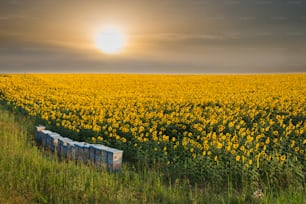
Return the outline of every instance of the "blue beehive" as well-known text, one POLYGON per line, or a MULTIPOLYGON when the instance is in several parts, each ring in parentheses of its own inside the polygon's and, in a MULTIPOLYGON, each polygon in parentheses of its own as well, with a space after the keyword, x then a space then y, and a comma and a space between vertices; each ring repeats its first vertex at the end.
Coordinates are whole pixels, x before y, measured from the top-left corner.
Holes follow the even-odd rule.
POLYGON ((76 150, 77 152, 75 144, 79 143, 78 142, 72 141, 68 141, 66 146, 64 148, 64 152, 67 158, 70 159, 75 160, 77 159, 76 150))
POLYGON ((64 137, 60 138, 58 140, 58 149, 59 155, 63 157, 67 157, 67 149, 66 151, 68 144, 68 142, 72 142, 72 140, 68 138, 64 137))
POLYGON ((36 127, 35 134, 35 139, 38 144, 42 144, 42 134, 43 136, 42 130, 45 130, 45 127, 43 126, 36 126, 35 129, 36 127))
POLYGON ((94 148, 94 163, 96 166, 106 168, 107 166, 107 150, 106 152, 107 147, 103 145, 95 145, 94 148))
POLYGON ((56 133, 52 133, 54 132, 48 134, 50 138, 51 141, 49 149, 50 147, 51 151, 56 151, 57 153, 59 149, 58 148, 58 142, 62 137, 63 139, 63 137, 56 133))
POLYGON ((76 148, 75 152, 76 156, 76 160, 80 161, 84 161, 83 158, 83 147, 85 143, 83 142, 76 142, 74 145, 76 148))
POLYGON ((41 137, 42 145, 44 148, 48 148, 47 147, 48 134, 52 132, 48 130, 42 130, 41 133, 41 137))
POLYGON ((82 154, 82 159, 84 162, 88 162, 90 158, 90 150, 89 152, 91 144, 85 143, 84 142, 82 154))
POLYGON ((112 148, 107 148, 107 165, 109 169, 114 170, 120 170, 122 165, 122 163, 123 151, 121 150, 116 149, 112 148))
POLYGON ((90 144, 89 151, 89 158, 91 163, 94 163, 95 161, 95 148, 96 144, 92 144, 91 146, 90 144))
POLYGON ((46 137, 46 146, 45 144, 46 149, 47 149, 51 150, 52 142, 52 135, 51 137, 52 132, 51 132, 47 134, 46 137))

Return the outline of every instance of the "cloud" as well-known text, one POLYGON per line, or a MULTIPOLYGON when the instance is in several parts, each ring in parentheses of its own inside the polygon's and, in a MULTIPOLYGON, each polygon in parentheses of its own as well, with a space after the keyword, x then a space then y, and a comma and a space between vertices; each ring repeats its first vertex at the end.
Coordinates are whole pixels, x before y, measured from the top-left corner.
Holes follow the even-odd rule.
POLYGON ((147 57, 140 57, 136 56, 132 57, 114 57, 101 55, 93 56, 88 53, 73 52, 73 49, 41 46, 33 47, 12 48, 0 50, 0 68, 1 72, 91 72, 114 73, 228 73, 289 72, 300 72, 305 71, 306 60, 305 59, 306 50, 295 54, 288 53, 285 49, 266 50, 250 49, 224 49, 220 48, 212 49, 208 52, 193 56, 183 55, 177 58, 147 57))
POLYGON ((205 72, 209 73, 218 72, 255 72, 298 71, 305 70, 306 40, 305 13, 306 5, 305 1, 254 1, 215 1, 157 0, 153 2, 136 0, 125 2, 105 1, 77 2, 71 1, 56 1, 14 0, 1 3, 0 14, 0 50, 0 69, 10 71, 73 71, 130 72, 205 72), (127 52, 117 56, 107 56, 97 52, 90 38, 90 30, 99 25, 109 21, 122 23, 131 33, 131 42, 126 48, 127 52))

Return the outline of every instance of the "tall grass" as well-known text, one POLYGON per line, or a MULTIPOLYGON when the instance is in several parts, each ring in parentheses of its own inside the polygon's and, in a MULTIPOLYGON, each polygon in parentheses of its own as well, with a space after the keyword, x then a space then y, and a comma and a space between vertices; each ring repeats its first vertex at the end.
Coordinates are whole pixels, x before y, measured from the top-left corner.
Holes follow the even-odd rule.
POLYGON ((208 186, 202 187, 192 184, 187 180, 177 179, 173 180, 165 178, 163 174, 152 169, 143 169, 139 172, 133 165, 123 164, 122 171, 115 173, 99 170, 91 166, 73 162, 74 161, 60 161, 56 156, 51 153, 39 149, 33 142, 33 122, 26 117, 20 115, 16 115, 8 111, 1 105, 0 107, 0 203, 302 203, 306 201, 304 196, 305 190, 302 186, 297 189, 291 187, 286 190, 276 194, 270 193, 266 193, 263 198, 259 199, 253 198, 247 187, 238 192, 231 188, 231 183, 230 178, 228 187, 222 187, 217 191, 208 186), (224 192, 219 190, 224 188, 224 192))

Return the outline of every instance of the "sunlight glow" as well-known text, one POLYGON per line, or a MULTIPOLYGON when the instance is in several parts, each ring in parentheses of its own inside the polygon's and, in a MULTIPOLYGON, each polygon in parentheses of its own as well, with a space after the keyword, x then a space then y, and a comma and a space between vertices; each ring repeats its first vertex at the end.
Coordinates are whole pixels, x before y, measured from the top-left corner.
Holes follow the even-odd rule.
POLYGON ((100 50, 105 53, 112 54, 119 53, 123 48, 125 44, 125 37, 123 33, 117 28, 113 26, 107 26, 109 27, 105 27, 98 32, 97 33, 95 37, 95 41, 96 47, 100 50))

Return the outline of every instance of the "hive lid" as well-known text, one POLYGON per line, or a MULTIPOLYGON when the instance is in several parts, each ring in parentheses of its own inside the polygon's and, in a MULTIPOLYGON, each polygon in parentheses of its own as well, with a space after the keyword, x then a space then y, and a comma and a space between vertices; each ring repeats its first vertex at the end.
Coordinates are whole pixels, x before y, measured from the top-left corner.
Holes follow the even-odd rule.
POLYGON ((47 134, 50 134, 48 135, 56 136, 60 136, 60 134, 53 132, 51 132, 47 134))
POLYGON ((75 142, 75 144, 74 145, 78 147, 83 147, 85 143, 86 142, 75 142))
POLYGON ((47 130, 42 130, 41 132, 45 134, 53 133, 51 131, 47 130))
POLYGON ((68 144, 72 146, 76 146, 79 142, 74 141, 70 140, 72 141, 67 141, 67 145, 68 144))
POLYGON ((51 136, 49 137, 60 139, 62 138, 62 136, 58 134, 54 134, 52 133, 47 135, 51 136))
POLYGON ((124 151, 122 150, 121 150, 113 148, 109 148, 107 151, 114 153, 121 153, 124 151))
POLYGON ((84 141, 83 147, 89 148, 92 144, 88 143, 85 143, 84 141))
POLYGON ((100 150, 103 150, 107 147, 101 144, 95 144, 90 146, 92 147, 92 148, 100 150))
POLYGON ((62 137, 58 139, 64 142, 72 142, 74 141, 66 137, 62 137))

